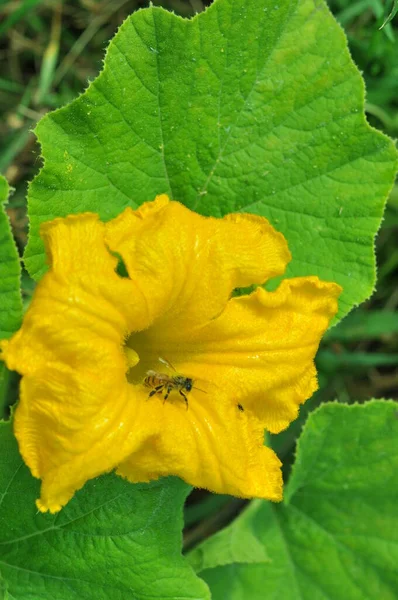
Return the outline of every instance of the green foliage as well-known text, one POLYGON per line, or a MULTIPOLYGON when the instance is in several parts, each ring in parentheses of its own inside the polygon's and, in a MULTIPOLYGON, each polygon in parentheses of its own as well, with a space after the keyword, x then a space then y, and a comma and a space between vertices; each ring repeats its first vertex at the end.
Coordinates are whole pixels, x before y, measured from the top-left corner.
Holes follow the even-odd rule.
MULTIPOLYGON (((32 232, 26 262, 37 280, 46 267, 38 231, 41 222, 66 213, 93 210, 106 221, 127 205, 135 206, 164 191, 202 213, 220 215, 241 209, 264 215, 286 235, 294 258, 287 275, 313 274, 340 282, 344 288, 341 315, 370 294, 374 280, 373 238, 380 222, 384 200, 392 183, 395 155, 392 144, 363 121, 363 84, 348 55, 344 37, 322 2, 315 0, 217 0, 209 10, 189 22, 156 8, 138 12, 125 22, 109 48, 102 73, 76 102, 43 118, 37 129, 46 163, 29 192, 32 232)), ((190 561, 211 586, 214 600, 323 599, 392 599, 398 596, 396 520, 394 514, 397 421, 394 404, 379 402, 360 406, 326 405, 310 417, 299 444, 297 461, 282 506, 255 501, 230 525, 190 553, 190 561)), ((188 487, 172 478, 152 485, 133 486, 111 475, 90 482, 58 516, 36 514, 34 503, 39 488, 19 458, 9 423, 0 427, 0 597, 21 600, 208 598, 209 593, 180 557, 181 508, 188 487)), ((77 96, 99 69, 103 46, 125 15, 141 3, 137 0, 94 3, 73 1, 69 6, 26 0, 16 10, 0 7, 1 33, 10 46, 2 59, 4 77, 0 79, 0 104, 6 117, 1 125, 0 168, 16 178, 11 211, 23 211, 24 180, 30 179, 39 162, 31 151, 32 125, 48 108, 62 106, 77 96)), ((398 187, 394 188, 379 238, 379 286, 366 310, 356 311, 331 331, 317 359, 322 390, 301 409, 299 419, 272 440, 288 472, 292 448, 308 412, 331 396, 348 401, 397 385, 396 364, 398 353, 396 306, 398 187)), ((398 37, 392 20, 379 30, 397 0, 332 0, 328 1, 347 34, 353 56, 368 85, 366 109, 370 122, 397 137, 398 37)), ((0 337, 8 337, 20 324, 19 261, 2 211, 0 224, 0 269, 10 269, 10 277, 0 277, 0 337)), ((193 526, 185 540, 196 540, 217 529, 217 516, 228 512, 229 498, 205 495, 203 501, 186 507, 186 521, 193 526)), ((0 363, 0 406, 5 415, 17 396, 17 378, 0 363)), ((163 4, 185 15, 204 8, 202 0, 162 0, 163 4)), ((27 225, 12 218, 18 245, 23 248, 27 225)), ((22 284, 26 305, 33 290, 32 282, 23 271, 22 284)), ((0 179, 0 201, 7 197, 6 183, 0 179)))
POLYGON ((325 341, 337 341, 352 342, 374 338, 387 337, 391 337, 398 334, 398 313, 393 311, 385 311, 380 310, 368 311, 361 309, 357 309, 335 327, 329 330, 325 336, 325 341))
POLYGON ((0 176, 0 285, 0 295, 1 299, 0 308, 0 339, 9 337, 17 330, 20 325, 22 317, 22 304, 20 290, 20 280, 21 272, 19 259, 14 240, 13 240, 7 216, 3 207, 3 203, 7 200, 9 192, 9 187, 4 177, 0 176))
POLYGON ((393 9, 392 0, 328 0, 338 20, 344 27, 347 34, 351 52, 356 63, 363 72, 367 90, 367 103, 366 108, 372 122, 378 126, 382 126, 389 135, 397 136, 398 130, 397 98, 398 54, 398 37, 395 22, 387 22, 383 28, 383 23, 393 9))
POLYGON ((395 16, 398 12, 398 0, 393 0, 393 5, 390 12, 384 21, 380 28, 381 29, 385 27, 388 23, 390 23, 395 16))
POLYGON ((220 566, 239 563, 263 563, 270 560, 261 539, 261 534, 258 527, 257 512, 256 506, 253 502, 232 524, 214 535, 206 542, 194 550, 188 555, 189 561, 197 573, 220 566))
POLYGON ((6 20, 0 25, 0 38, 14 25, 21 19, 25 17, 26 13, 27 13, 36 5, 43 0, 23 0, 20 5, 16 10, 13 10, 6 20))
MULTIPOLYGON (((20 289, 20 283, 21 271, 18 253, 12 236, 8 219, 5 211, 3 205, 7 200, 9 193, 9 187, 5 178, 0 175, 0 300, 0 339, 8 338, 17 330, 20 325, 22 317, 22 303, 20 289)), ((6 408, 10 400, 10 380, 12 376, 3 362, 0 361, 0 419, 6 412, 6 408)))
MULTIPOLYGON (((281 506, 255 500, 249 508, 251 524, 271 561, 261 564, 233 564, 206 570, 200 573, 210 586, 213 600, 265 600, 269 598, 282 598, 286 600, 366 600, 394 600, 398 593, 398 577, 396 566, 398 559, 398 523, 396 507, 397 485, 395 474, 398 467, 398 431, 397 404, 391 401, 373 401, 363 405, 325 404, 310 416, 298 443, 296 462, 281 506)), ((218 541, 215 535, 192 552, 192 563, 197 564, 197 556, 201 557, 201 565, 207 565, 207 556, 212 557, 213 547, 218 541)), ((240 530, 242 521, 248 517, 245 512, 229 528, 240 530)))
POLYGON ((234 211, 247 211, 266 216, 287 238, 294 257, 286 275, 314 275, 341 283, 344 290, 340 303, 340 317, 370 294, 374 284, 373 238, 379 226, 386 196, 392 184, 397 157, 392 142, 367 126, 363 114, 363 83, 349 56, 344 36, 324 4, 310 0, 274 3, 269 0, 216 0, 208 10, 189 21, 157 8, 139 11, 126 20, 108 49, 103 72, 76 102, 43 118, 37 130, 46 164, 29 189, 31 236, 25 257, 29 273, 37 279, 45 269, 43 247, 38 235, 39 224, 54 217, 87 210, 98 212, 104 221, 116 215, 127 205, 134 207, 164 191, 202 214, 219 216, 234 211))
POLYGON ((0 571, 3 585, 13 600, 37 599, 44 600, 160 600, 168 599, 191 600, 209 600, 209 594, 205 584, 197 578, 181 554, 182 505, 190 488, 175 477, 150 484, 133 485, 113 475, 107 475, 89 482, 60 514, 54 515, 37 513, 34 502, 39 492, 39 481, 33 479, 20 458, 10 422, 0 424, 0 489, 2 493, 0 507, 0 571))
POLYGON ((366 352, 356 352, 354 353, 342 351, 335 353, 335 352, 324 350, 326 351, 320 351, 317 356, 317 366, 325 372, 350 370, 356 367, 373 367, 387 365, 397 366, 398 362, 398 354, 386 354, 366 352))

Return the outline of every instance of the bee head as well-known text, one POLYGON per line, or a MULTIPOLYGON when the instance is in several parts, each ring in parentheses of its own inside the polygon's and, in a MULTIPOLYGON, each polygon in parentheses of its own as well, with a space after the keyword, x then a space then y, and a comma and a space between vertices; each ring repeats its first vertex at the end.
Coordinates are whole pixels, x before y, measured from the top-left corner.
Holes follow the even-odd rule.
POLYGON ((191 390, 193 386, 193 380, 191 378, 187 378, 185 384, 185 388, 188 392, 191 391, 191 390))

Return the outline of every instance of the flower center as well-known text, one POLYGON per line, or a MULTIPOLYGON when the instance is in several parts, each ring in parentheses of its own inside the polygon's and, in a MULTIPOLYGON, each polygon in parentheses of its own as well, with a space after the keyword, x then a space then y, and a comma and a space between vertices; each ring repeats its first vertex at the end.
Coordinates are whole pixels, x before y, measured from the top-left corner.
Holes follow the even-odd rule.
POLYGON ((154 348, 149 350, 146 344, 143 344, 139 334, 132 334, 127 339, 123 347, 128 363, 129 369, 126 375, 128 382, 135 385, 143 384, 148 372, 151 371, 161 372, 165 370, 159 360, 159 354, 154 348))

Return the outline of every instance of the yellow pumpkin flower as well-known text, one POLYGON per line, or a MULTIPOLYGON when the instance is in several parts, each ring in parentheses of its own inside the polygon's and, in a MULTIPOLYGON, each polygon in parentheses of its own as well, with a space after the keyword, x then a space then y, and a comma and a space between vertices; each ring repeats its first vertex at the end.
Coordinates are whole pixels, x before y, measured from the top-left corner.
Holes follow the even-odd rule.
POLYGON ((290 256, 286 241, 263 217, 236 213, 220 219, 202 217, 164 195, 134 211, 128 208, 115 219, 105 224, 94 214, 71 215, 41 225, 50 268, 39 283, 20 330, 10 340, 1 342, 2 357, 10 368, 22 373, 20 401, 15 412, 14 427, 22 456, 34 476, 42 479, 39 510, 57 512, 87 480, 114 469, 131 482, 143 482, 167 475, 176 475, 195 486, 238 496, 282 499, 281 463, 273 451, 263 445, 264 431, 279 432, 297 417, 298 407, 318 388, 313 360, 321 337, 336 311, 340 286, 311 277, 286 280, 272 293, 260 287, 248 295, 230 298, 234 288, 262 283, 283 272, 290 256), (116 271, 119 256, 123 259, 129 277, 121 277, 116 271))

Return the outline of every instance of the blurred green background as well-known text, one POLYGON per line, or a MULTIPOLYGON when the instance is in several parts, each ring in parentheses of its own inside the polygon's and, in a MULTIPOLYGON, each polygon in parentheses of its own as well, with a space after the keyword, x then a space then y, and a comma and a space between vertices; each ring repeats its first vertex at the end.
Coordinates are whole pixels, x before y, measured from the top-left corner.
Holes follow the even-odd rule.
MULTIPOLYGON (((39 119, 48 111, 62 106, 79 95, 99 72, 107 44, 125 18, 136 9, 148 6, 149 2, 137 0, 75 0, 63 3, 58 0, 0 1, 0 172, 5 175, 14 190, 7 209, 21 256, 29 234, 25 200, 28 183, 38 171, 41 165, 40 150, 32 130, 39 119)), ((389 199, 383 223, 377 238, 378 285, 371 299, 351 313, 341 324, 329 331, 317 356, 320 390, 301 410, 300 418, 284 433, 272 437, 271 442, 284 462, 286 472, 289 468, 296 439, 308 412, 321 402, 336 399, 340 402, 364 401, 373 397, 398 398, 398 188, 396 184, 389 199)), ((398 135, 398 15, 380 30, 389 13, 398 8, 398 0, 329 0, 330 8, 345 30, 353 58, 363 74, 367 89, 366 112, 370 123, 395 139, 398 135)), ((240 500, 230 501, 226 497, 197 492, 186 509, 187 524, 201 523, 188 532, 187 545, 192 545, 231 518, 241 505, 240 500)), ((186 17, 204 10, 210 0, 158 0, 153 2, 186 17)), ((22 281, 24 304, 28 305, 35 285, 24 271, 22 281)), ((17 397, 17 377, 13 374, 8 383, 8 405, 17 397)))

